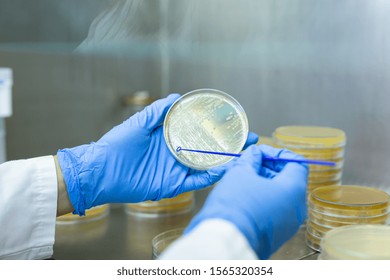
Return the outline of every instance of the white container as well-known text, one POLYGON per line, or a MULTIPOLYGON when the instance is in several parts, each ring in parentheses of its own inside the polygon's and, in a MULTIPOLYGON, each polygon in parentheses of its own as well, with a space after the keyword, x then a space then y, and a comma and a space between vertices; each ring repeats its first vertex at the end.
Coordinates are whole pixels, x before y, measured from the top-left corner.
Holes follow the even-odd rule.
POLYGON ((12 115, 12 90, 13 80, 12 69, 8 68, 0 68, 0 118, 9 117, 12 115))

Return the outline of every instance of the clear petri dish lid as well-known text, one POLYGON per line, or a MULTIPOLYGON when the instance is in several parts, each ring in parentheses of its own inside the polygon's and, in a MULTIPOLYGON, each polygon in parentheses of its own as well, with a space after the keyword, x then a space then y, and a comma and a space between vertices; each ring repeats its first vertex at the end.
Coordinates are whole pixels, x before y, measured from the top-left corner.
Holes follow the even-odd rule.
MULTIPOLYGON (((352 219, 359 219, 374 218, 389 213, 388 205, 378 205, 375 207, 370 206, 368 207, 363 206, 355 207, 334 207, 324 206, 324 205, 312 200, 309 198, 308 202, 308 206, 311 210, 310 211, 323 215, 325 215, 328 217, 343 218, 345 219, 349 217, 352 219)), ((314 188, 312 192, 316 189, 314 188)))
POLYGON ((329 215, 325 213, 318 212, 312 209, 309 209, 308 214, 308 219, 313 222, 317 224, 322 225, 325 227, 332 227, 348 225, 359 224, 386 224, 389 218, 389 214, 387 213, 375 216, 351 216, 333 215, 329 215))
POLYGON ((340 174, 342 174, 343 169, 335 169, 331 170, 310 170, 309 177, 329 177, 336 176, 340 174))
POLYGON ((329 183, 329 185, 333 184, 333 182, 338 181, 340 181, 342 176, 342 172, 336 172, 334 173, 330 171, 323 171, 325 172, 317 171, 313 171, 309 173, 308 179, 308 183, 311 184, 329 183))
POLYGON ((318 224, 312 220, 307 220, 306 225, 306 230, 310 232, 316 236, 321 237, 328 231, 332 229, 333 227, 322 225, 318 224))
POLYGON ((344 131, 336 128, 316 126, 283 126, 276 129, 273 134, 273 139, 275 144, 283 146, 289 148, 305 149, 306 148, 335 148, 345 146, 346 142, 346 136, 344 131))
POLYGON ((127 204, 125 209, 127 214, 143 217, 162 217, 174 215, 187 213, 193 210, 195 201, 195 197, 193 192, 187 192, 178 195, 172 198, 167 198, 157 201, 146 201, 137 203, 133 203, 127 204))
POLYGON ((152 239, 152 255, 153 259, 157 259, 167 247, 168 247, 175 241, 180 237, 181 237, 184 231, 184 228, 177 228, 169 230, 168 230, 157 235, 152 239))
POLYGON ((363 260, 377 260, 381 259, 390 260, 390 234, 390 226, 386 225, 350 225, 332 229, 325 234, 320 243, 322 254, 321 259, 346 260, 358 259, 363 260))
MULTIPOLYGON (((324 161, 330 161, 335 163, 335 165, 333 166, 317 165, 313 164, 309 164, 309 168, 310 172, 316 171, 320 172, 325 171, 339 170, 343 168, 344 164, 344 159, 336 159, 328 160, 328 159, 324 161)), ((319 160, 323 160, 325 159, 321 159, 319 160)), ((318 160, 317 158, 316 160, 318 160)))
POLYGON ((388 208, 390 196, 384 191, 371 187, 347 185, 335 185, 331 186, 318 187, 310 193, 309 200, 318 208, 325 208, 329 211, 332 209, 353 210, 368 209, 381 209, 388 208))
POLYGON ((304 150, 302 149, 296 149, 292 148, 290 150, 307 158, 312 159, 332 160, 336 160, 344 158, 344 148, 330 149, 315 149, 317 150, 311 149, 304 150))
POLYGON ((196 150, 213 151, 231 153, 240 153, 244 146, 248 135, 249 129, 247 117, 245 112, 241 105, 233 97, 226 93, 218 90, 210 89, 199 89, 185 94, 174 103, 167 112, 164 122, 164 137, 167 145, 170 151, 175 158, 184 165, 197 170, 204 170, 224 164, 233 159, 235 157, 191 152, 182 150, 178 152, 177 148, 196 150))
POLYGON ((306 229, 305 236, 305 242, 308 247, 316 251, 320 251, 320 247, 321 237, 318 236, 313 233, 310 227, 306 229))

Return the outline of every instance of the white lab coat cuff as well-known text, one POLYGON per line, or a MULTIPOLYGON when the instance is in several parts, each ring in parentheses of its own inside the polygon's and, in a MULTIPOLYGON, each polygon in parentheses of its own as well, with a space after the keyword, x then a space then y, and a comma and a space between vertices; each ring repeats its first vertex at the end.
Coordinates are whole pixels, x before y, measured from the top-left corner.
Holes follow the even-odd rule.
POLYGON ((237 228, 234 224, 222 219, 210 219, 204 221, 195 227, 191 232, 177 240, 163 252, 159 259, 211 259, 218 260, 227 259, 232 260, 257 259, 257 256, 242 233, 237 228))
POLYGON ((0 258, 5 259, 44 259, 52 256, 54 243, 57 202, 57 181, 56 170, 53 156, 40 157, 24 160, 9 161, 1 165, 0 193, 3 198, 1 203, 3 210, 0 214, 0 223, 2 227, 0 234, 1 249, 0 258), (16 234, 9 234, 13 232, 16 234))

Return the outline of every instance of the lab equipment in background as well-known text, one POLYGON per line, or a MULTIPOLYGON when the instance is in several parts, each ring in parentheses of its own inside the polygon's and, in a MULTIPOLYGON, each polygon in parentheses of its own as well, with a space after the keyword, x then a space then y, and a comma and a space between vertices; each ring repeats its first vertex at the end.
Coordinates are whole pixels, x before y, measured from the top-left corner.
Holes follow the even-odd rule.
POLYGON ((12 96, 13 74, 12 69, 8 68, 0 68, 0 163, 6 162, 6 131, 4 118, 12 116, 12 96))
POLYGON ((277 128, 274 132, 272 138, 275 147, 286 148, 309 159, 316 160, 330 161, 335 163, 335 166, 309 165, 308 189, 308 193, 317 188, 322 186, 335 185, 341 184, 342 176, 342 172, 344 161, 344 151, 346 143, 346 136, 343 130, 335 128, 316 126, 283 126, 277 128))
POLYGON ((90 222, 94 221, 99 220, 108 216, 109 214, 110 209, 110 205, 108 204, 104 204, 106 205, 97 206, 89 209, 85 211, 85 216, 81 216, 77 215, 71 213, 57 217, 56 222, 56 224, 73 224, 90 222))
POLYGON ((177 147, 185 147, 189 149, 200 150, 216 151, 232 153, 240 153, 246 142, 249 130, 248 122, 245 111, 235 99, 226 93, 215 89, 198 89, 185 94, 172 105, 166 115, 164 122, 164 135, 166 143, 172 154, 179 162, 191 168, 199 170, 204 170, 224 164, 233 159, 233 157, 225 157, 217 155, 196 153, 177 153, 177 147))
POLYGON ((155 236, 152 240, 152 259, 157 259, 166 248, 176 240, 183 234, 184 228, 176 228, 161 233, 155 236))
POLYGON ((390 260, 390 226, 386 225, 352 225, 333 229, 325 234, 321 241, 321 252, 317 259, 321 260, 390 260))
POLYGON ((321 250, 320 244, 322 239, 326 233, 334 228, 350 225, 359 224, 386 224, 389 216, 389 210, 390 196, 385 192, 372 187, 345 185, 340 185, 336 186, 327 186, 317 188, 310 193, 308 197, 308 218, 306 224, 306 244, 311 248, 318 251, 321 250))
POLYGON ((169 198, 156 201, 147 201, 138 203, 130 204, 126 204, 125 210, 127 214, 142 216, 153 217, 181 214, 189 212, 193 210, 194 206, 195 199, 194 192, 187 192, 179 195, 173 198, 169 198))

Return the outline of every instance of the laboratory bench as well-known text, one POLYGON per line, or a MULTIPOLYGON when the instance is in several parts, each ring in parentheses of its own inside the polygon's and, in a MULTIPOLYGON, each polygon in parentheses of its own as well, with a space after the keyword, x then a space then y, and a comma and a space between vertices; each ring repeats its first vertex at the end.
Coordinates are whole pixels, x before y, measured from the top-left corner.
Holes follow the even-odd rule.
MULTIPOLYGON (((195 192, 195 203, 192 211, 182 214, 160 216, 156 217, 128 214, 125 210, 125 205, 121 204, 111 204, 109 214, 105 217, 98 220, 81 223, 71 224, 56 224, 56 239, 53 258, 61 260, 152 260, 152 238, 158 234, 171 229, 185 227, 202 206, 205 199, 211 188, 207 189, 201 190, 195 192)), ((275 253, 270 258, 274 260, 290 260, 305 259, 312 260, 317 259, 318 253, 305 245, 305 229, 303 225, 294 237, 285 244, 275 253)))

